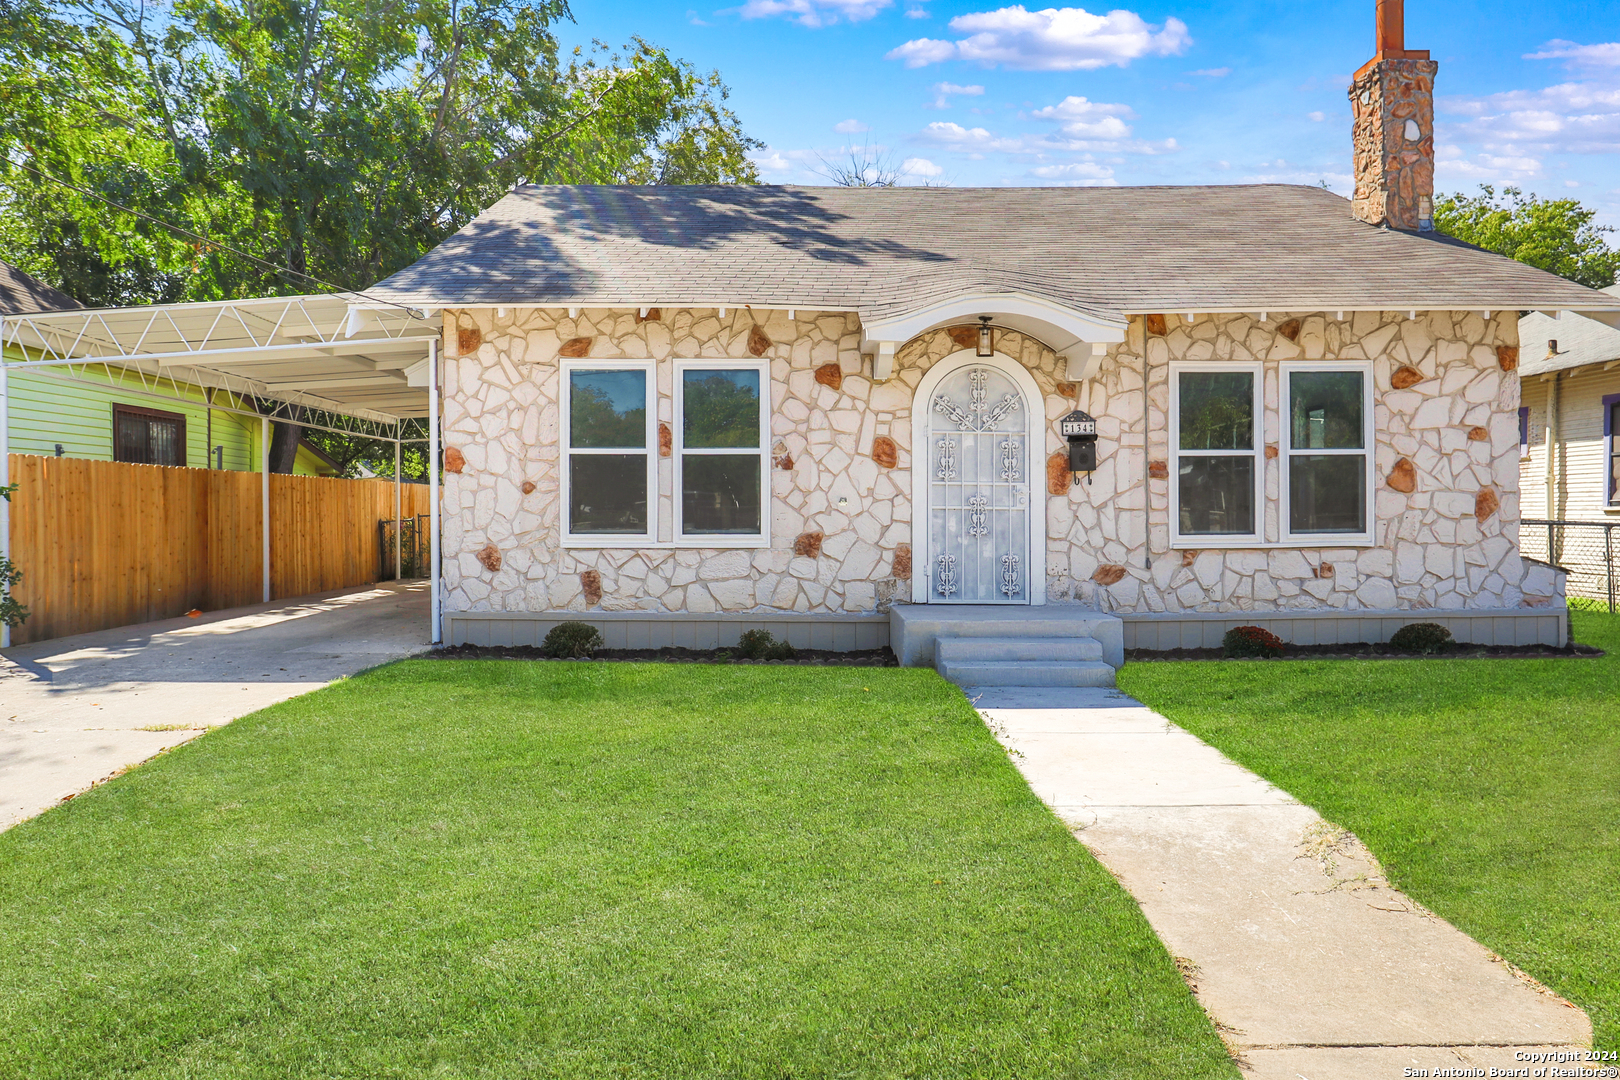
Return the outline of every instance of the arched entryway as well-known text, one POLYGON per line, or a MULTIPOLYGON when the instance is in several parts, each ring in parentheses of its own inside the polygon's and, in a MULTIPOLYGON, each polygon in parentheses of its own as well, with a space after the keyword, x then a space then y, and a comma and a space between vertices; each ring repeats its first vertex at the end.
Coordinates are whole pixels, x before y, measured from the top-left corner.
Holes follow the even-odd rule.
POLYGON ((942 359, 923 377, 913 403, 914 550, 920 555, 912 575, 914 603, 1023 605, 1044 603, 1044 505, 1037 482, 1045 412, 1042 395, 1026 368, 1002 353, 984 358, 967 349, 942 359))

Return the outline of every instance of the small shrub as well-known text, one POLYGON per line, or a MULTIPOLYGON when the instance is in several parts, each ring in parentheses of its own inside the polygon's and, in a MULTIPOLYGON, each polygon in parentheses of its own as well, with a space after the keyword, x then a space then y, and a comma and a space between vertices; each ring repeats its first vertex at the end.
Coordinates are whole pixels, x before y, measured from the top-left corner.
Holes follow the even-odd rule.
POLYGON ((1453 642, 1452 634, 1445 626, 1430 622, 1407 624, 1393 634, 1389 643, 1392 648, 1408 653, 1429 654, 1441 652, 1448 648, 1453 642))
POLYGON ((795 653, 791 645, 785 641, 777 641, 770 632, 762 629, 753 629, 742 633, 737 648, 738 654, 745 658, 755 660, 786 660, 794 658, 795 653))
POLYGON ((604 647, 604 641, 598 629, 592 625, 574 620, 555 625, 547 634, 542 644, 542 651, 550 658, 589 658, 596 650, 604 647))
POLYGON ((1223 638, 1223 655, 1228 658, 1261 657, 1279 657, 1284 655, 1285 643, 1274 634, 1258 626, 1238 626, 1227 631, 1223 638))

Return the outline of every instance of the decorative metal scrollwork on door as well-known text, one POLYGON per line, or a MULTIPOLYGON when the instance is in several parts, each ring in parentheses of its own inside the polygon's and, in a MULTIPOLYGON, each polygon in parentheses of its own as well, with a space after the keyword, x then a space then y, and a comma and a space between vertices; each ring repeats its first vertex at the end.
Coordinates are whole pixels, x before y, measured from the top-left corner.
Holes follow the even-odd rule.
POLYGON ((955 479, 957 475, 955 454, 956 448, 956 442, 948 437, 940 439, 937 444, 938 456, 936 471, 936 478, 940 480, 948 480, 955 479))
POLYGON ((1019 573, 1020 558, 1014 554, 1004 554, 1001 559, 1001 592, 1009 598, 1019 594, 1020 590, 1019 573))
POLYGON ((1001 459, 1001 479, 1005 482, 1016 482, 1022 479, 1019 459, 1022 454, 1022 444, 1009 438, 1000 442, 999 447, 1001 459))
POLYGON ((1019 407, 1019 396, 1015 393, 1008 393, 992 407, 986 401, 986 371, 976 370, 970 373, 970 400, 966 411, 944 393, 936 394, 932 403, 933 409, 947 416, 964 431, 986 431, 992 428, 1005 416, 1019 407))
POLYGON ((937 557, 936 590, 941 597, 949 598, 957 591, 956 570, 956 560, 954 554, 944 553, 937 557))
POLYGON ((969 508, 968 535, 973 536, 984 536, 988 531, 987 523, 988 515, 988 499, 982 494, 976 494, 967 500, 969 508))

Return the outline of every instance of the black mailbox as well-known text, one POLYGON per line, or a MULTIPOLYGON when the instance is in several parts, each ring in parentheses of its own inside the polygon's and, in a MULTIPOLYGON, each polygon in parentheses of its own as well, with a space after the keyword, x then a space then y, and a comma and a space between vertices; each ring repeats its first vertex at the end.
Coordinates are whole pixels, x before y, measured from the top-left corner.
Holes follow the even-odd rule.
POLYGON ((1096 451, 1097 427, 1095 418, 1082 411, 1076 410, 1064 416, 1059 422, 1060 433, 1068 443, 1069 464, 1071 472, 1075 473, 1095 471, 1096 466, 1096 451))

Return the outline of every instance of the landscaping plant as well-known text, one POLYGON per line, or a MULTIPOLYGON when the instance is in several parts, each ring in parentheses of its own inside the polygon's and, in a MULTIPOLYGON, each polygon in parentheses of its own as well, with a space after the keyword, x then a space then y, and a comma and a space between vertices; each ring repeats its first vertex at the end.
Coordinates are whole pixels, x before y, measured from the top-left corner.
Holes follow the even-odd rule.
POLYGON ((598 629, 590 624, 578 621, 567 621, 555 625, 547 634, 542 643, 542 651, 549 657, 560 659, 585 659, 594 655, 595 651, 604 647, 604 641, 598 629))
POLYGON ((743 657, 752 660, 792 660, 795 656, 795 651, 787 641, 777 641, 770 632, 762 629, 753 629, 742 632, 736 651, 743 657))
POLYGON ((1228 658, 1268 658, 1281 657, 1285 651, 1285 643, 1274 634, 1258 626, 1239 626, 1228 630, 1223 637, 1222 647, 1224 656, 1228 658))
POLYGON ((1389 644, 1394 648, 1400 651, 1419 654, 1431 654, 1443 652, 1453 644, 1453 637, 1449 629, 1440 624, 1429 622, 1422 622, 1404 625, 1391 636, 1389 644))

